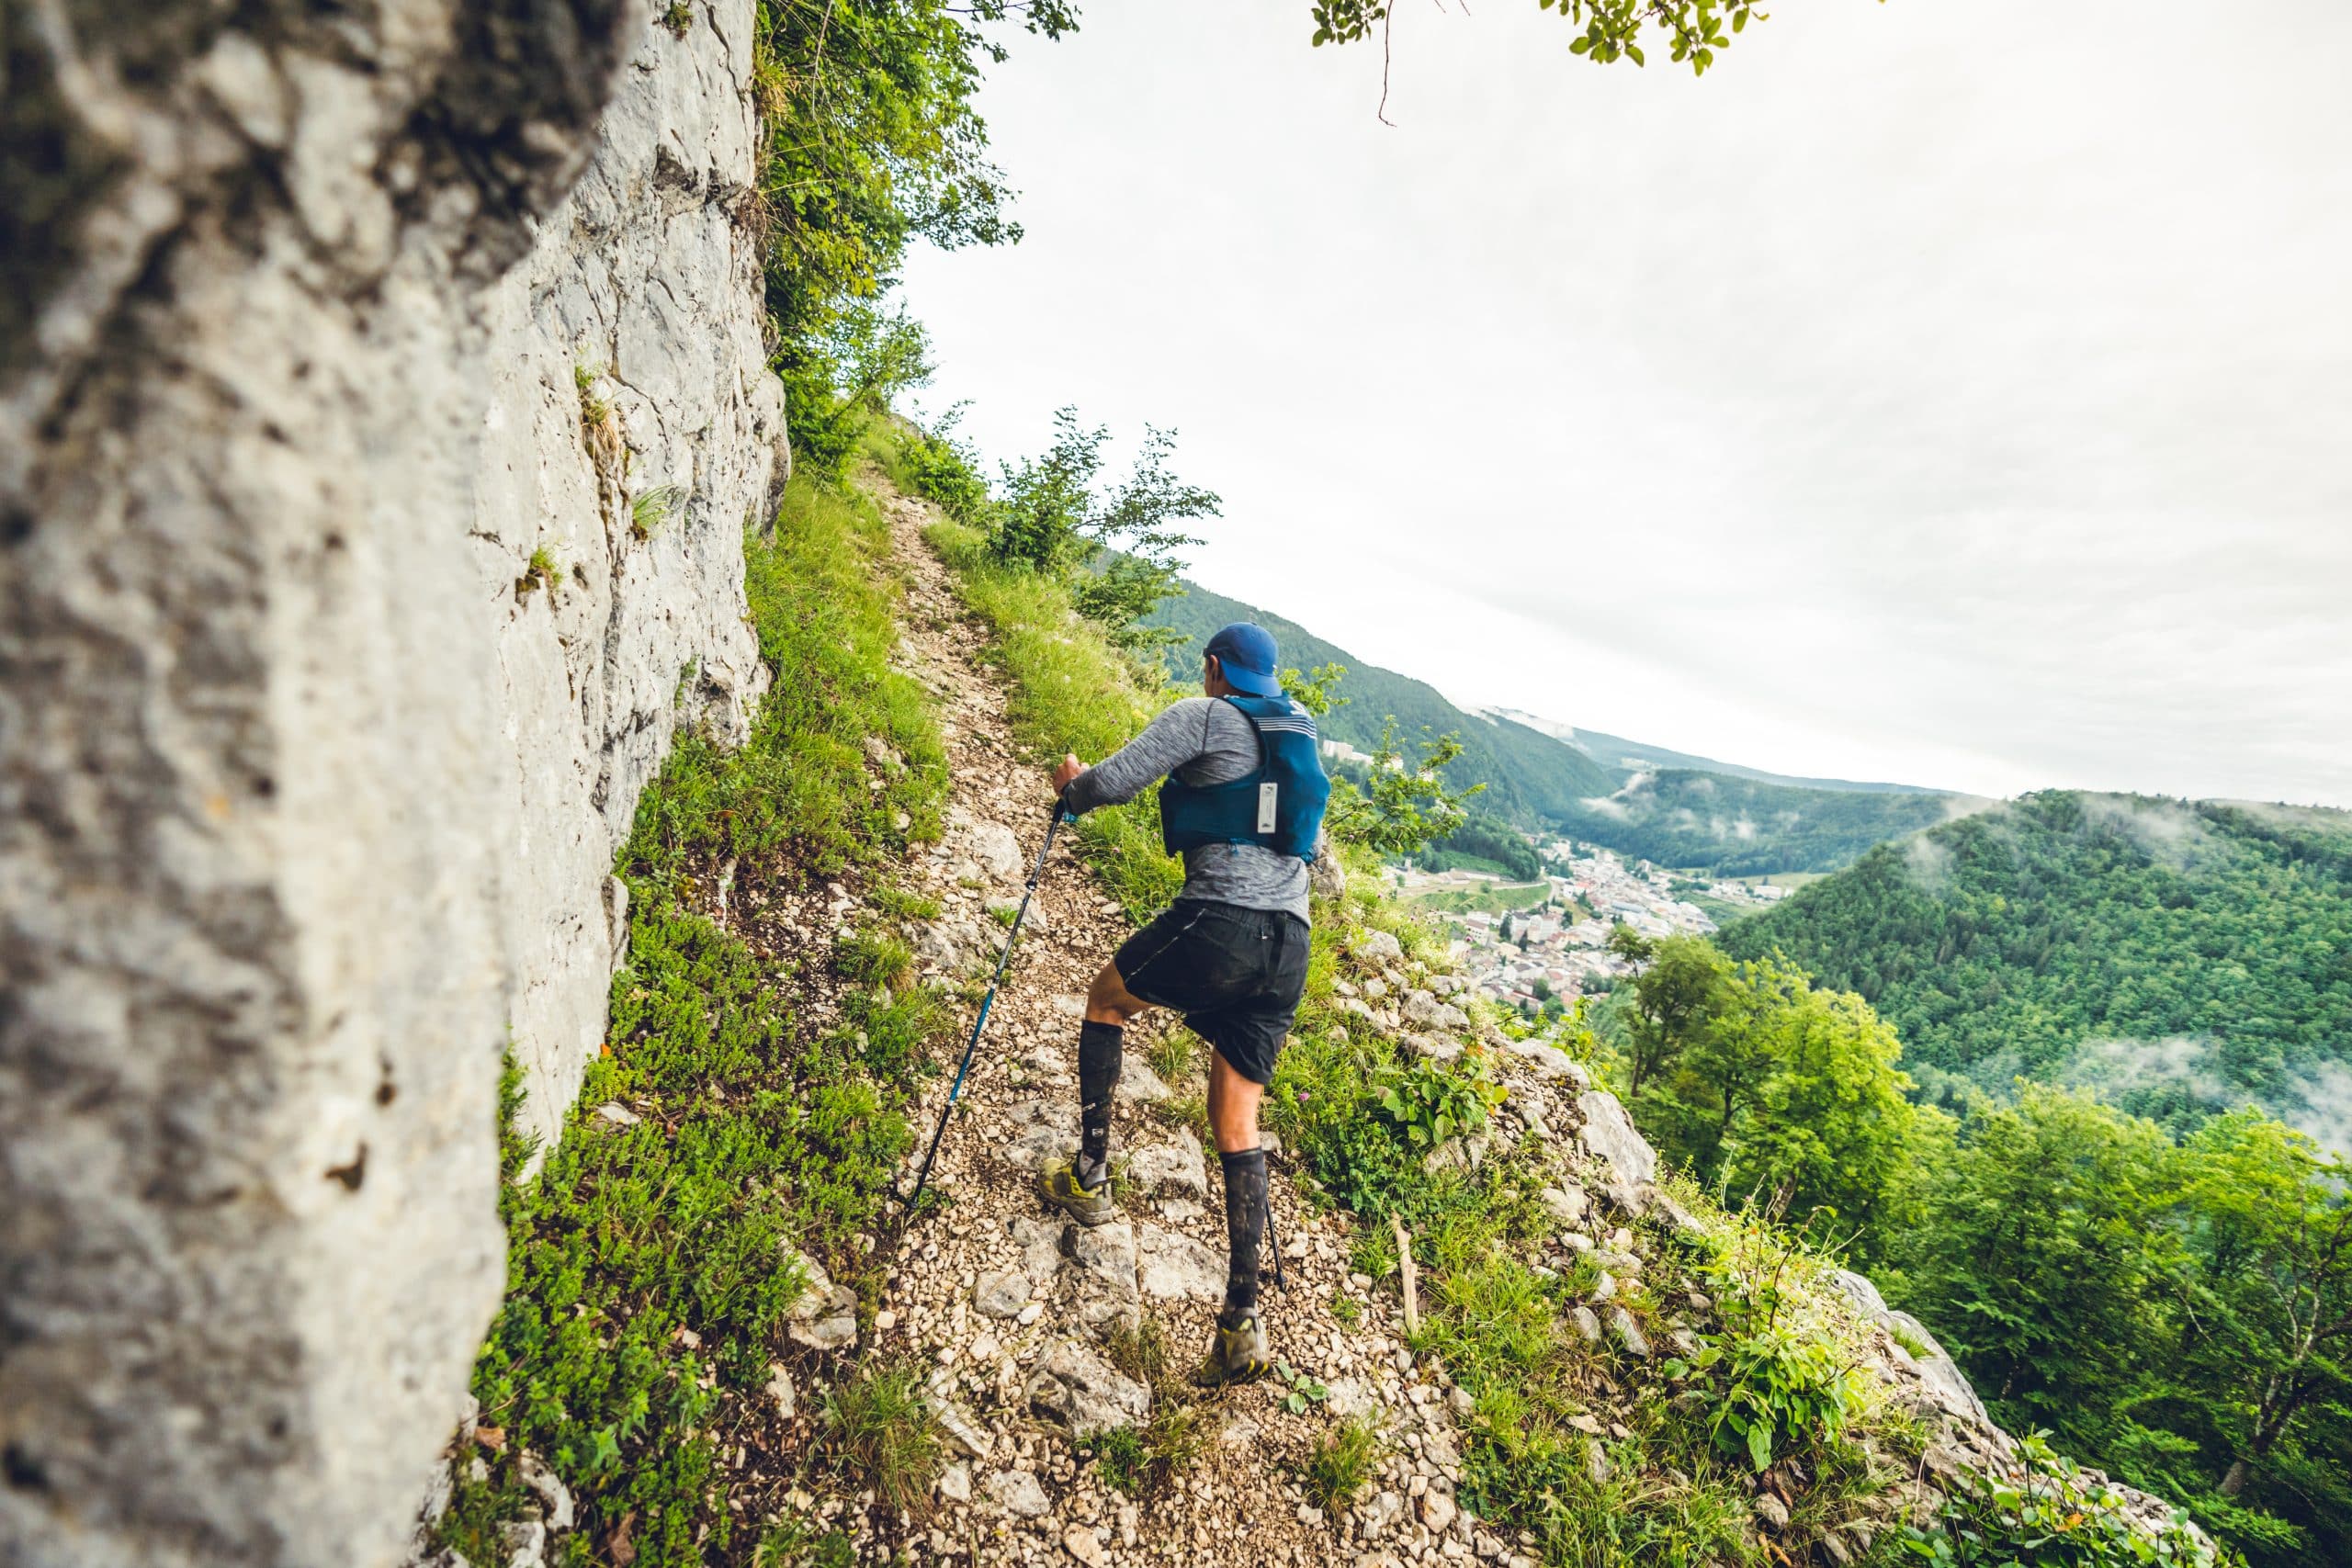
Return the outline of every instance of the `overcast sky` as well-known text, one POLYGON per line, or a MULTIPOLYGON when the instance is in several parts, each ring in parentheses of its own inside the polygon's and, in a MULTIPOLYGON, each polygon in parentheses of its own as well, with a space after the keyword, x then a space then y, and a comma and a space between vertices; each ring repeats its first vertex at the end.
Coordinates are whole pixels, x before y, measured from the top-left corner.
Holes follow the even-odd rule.
POLYGON ((1378 47, 1310 50, 1306 0, 1125 0, 1088 7, 1082 34, 1054 46, 1022 38, 984 103, 1028 238, 1012 250, 917 255, 906 281, 942 363, 926 406, 972 399, 967 429, 991 456, 1036 449, 1063 402, 1131 437, 1148 421, 1179 430, 1178 472, 1224 494, 1193 575, 1472 704, 1496 704, 1754 766, 2008 794, 2053 784, 2352 805, 2352 4, 2291 0, 2246 17, 2183 0, 1822 0, 1776 6, 1702 82, 1667 67, 1596 69, 1567 54, 1568 28, 1529 0, 1473 0, 1476 15, 1402 0, 1388 128, 1377 122, 1378 47))

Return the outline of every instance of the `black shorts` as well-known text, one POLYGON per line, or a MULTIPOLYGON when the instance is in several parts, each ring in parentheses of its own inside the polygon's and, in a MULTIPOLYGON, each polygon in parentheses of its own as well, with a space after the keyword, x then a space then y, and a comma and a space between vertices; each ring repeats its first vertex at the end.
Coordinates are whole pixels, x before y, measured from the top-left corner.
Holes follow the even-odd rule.
POLYGON ((1123 943, 1113 962, 1124 987, 1140 1000, 1182 1012, 1185 1022, 1243 1077, 1261 1086, 1272 1079, 1276 1057, 1293 1024, 1308 969, 1310 928, 1306 920, 1286 912, 1252 909, 1220 902, 1182 900, 1123 943))

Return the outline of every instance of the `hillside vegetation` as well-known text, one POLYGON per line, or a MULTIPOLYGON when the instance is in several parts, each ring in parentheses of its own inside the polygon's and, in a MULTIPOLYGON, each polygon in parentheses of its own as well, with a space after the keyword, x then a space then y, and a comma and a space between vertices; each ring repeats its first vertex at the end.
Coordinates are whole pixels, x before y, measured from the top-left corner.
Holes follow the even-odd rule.
POLYGON ((2218 1116, 2179 1137, 2082 1094, 2027 1084, 2005 1105, 1974 1095, 1962 1118, 1911 1100, 1899 1035, 1860 996, 1819 983, 1778 956, 1736 963, 1697 937, 1645 941, 1623 927, 1611 945, 1643 964, 1637 979, 1612 998, 1629 1106, 1663 1154, 1712 1190, 1818 1226, 1951 1348, 2004 1426, 2054 1428, 2067 1448, 2189 1509, 2263 1565, 2345 1561, 2352 1551, 2352 1428, 2345 1352, 2352 1343, 2352 1216, 2341 1164, 2294 1130, 2250 1110, 2218 1116))
MULTIPOLYGON (((1848 870, 1803 889, 1772 912, 1726 930, 1722 943, 1736 958, 1780 953, 1828 985, 1860 993, 1898 1029, 1911 1063, 1998 1091, 2016 1075, 2095 1086, 2132 1110, 2190 1122, 2251 1096, 2291 1113, 2352 1055, 2352 815, 2052 792, 1935 829, 1906 845, 1878 847, 1848 870)), ((2352 1144, 2339 1121, 2335 1142, 2352 1144)))

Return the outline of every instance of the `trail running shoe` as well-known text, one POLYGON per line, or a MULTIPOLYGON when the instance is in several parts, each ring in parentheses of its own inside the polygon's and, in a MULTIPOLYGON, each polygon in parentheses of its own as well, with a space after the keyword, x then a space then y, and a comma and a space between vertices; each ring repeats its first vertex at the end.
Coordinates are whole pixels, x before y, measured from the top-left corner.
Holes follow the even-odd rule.
POLYGON ((1221 1323, 1216 1327, 1208 1356, 1194 1375, 1194 1382, 1201 1386, 1214 1388, 1251 1381, 1266 1372, 1271 1366, 1267 1337, 1256 1312, 1246 1314, 1237 1326, 1227 1327, 1221 1323))
POLYGON ((1039 1191, 1048 1204, 1062 1210, 1078 1222, 1090 1227, 1099 1225, 1114 1218, 1117 1213, 1107 1173, 1098 1185, 1089 1188, 1079 1181, 1071 1160, 1057 1160, 1046 1167, 1039 1176, 1039 1191))

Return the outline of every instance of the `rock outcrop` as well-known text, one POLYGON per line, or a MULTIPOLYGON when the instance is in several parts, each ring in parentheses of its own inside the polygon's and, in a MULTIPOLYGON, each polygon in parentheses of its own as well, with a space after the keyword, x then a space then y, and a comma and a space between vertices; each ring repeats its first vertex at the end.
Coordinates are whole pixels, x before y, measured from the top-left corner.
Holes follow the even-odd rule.
POLYGON ((526 1066, 535 1131, 556 1127, 599 1040, 618 912, 605 876, 641 787, 682 723, 740 733, 760 675, 741 612, 741 532, 780 478, 781 398, 762 367, 754 240, 733 220, 753 164, 749 0, 705 0, 658 17, 642 0, 388 0, 364 8, 241 9, 175 0, 130 8, 33 0, 0 12, 0 142, 14 171, 0 195, 0 1559, 30 1563, 379 1563, 394 1556, 503 1280, 496 1211, 495 1079, 510 1046, 526 1066))

